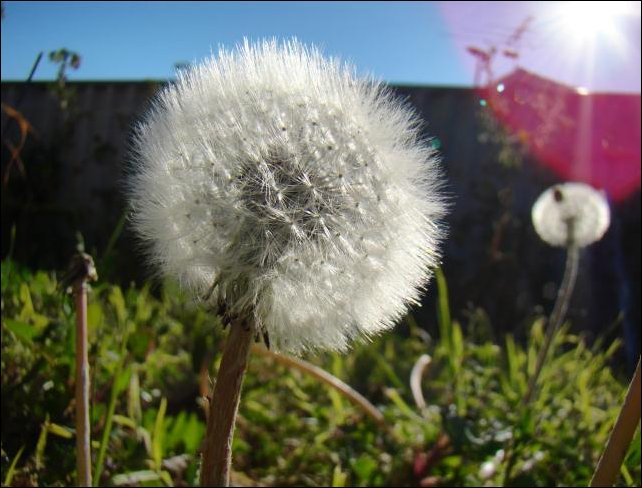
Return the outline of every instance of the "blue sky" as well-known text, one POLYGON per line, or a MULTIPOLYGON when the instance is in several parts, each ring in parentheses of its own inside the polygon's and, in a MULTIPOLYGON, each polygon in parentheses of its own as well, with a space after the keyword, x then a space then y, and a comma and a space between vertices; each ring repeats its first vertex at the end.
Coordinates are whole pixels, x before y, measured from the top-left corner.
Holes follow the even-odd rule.
MULTIPOLYGON (((601 23, 596 27, 577 14, 571 13, 571 24, 559 24, 560 15, 556 8, 568 2, 139 2, 8 2, 4 2, 5 17, 2 21, 2 80, 25 79, 38 53, 65 47, 82 55, 81 69, 68 73, 71 80, 165 79, 173 76, 175 63, 199 61, 220 45, 231 47, 246 37, 253 39, 268 37, 288 38, 294 36, 305 42, 318 45, 326 54, 338 56, 355 64, 359 72, 368 73, 391 83, 470 86, 474 80, 475 60, 465 49, 472 45, 486 50, 495 45, 500 51, 508 45, 521 54, 517 60, 496 55, 493 72, 498 76, 519 65, 559 81, 600 91, 640 92, 640 2, 619 2, 626 6, 607 22, 605 14, 597 13, 601 23), (522 37, 511 43, 511 35, 531 15, 522 37), (586 32, 569 34, 569 25, 576 26, 586 24, 586 32)), ((57 69, 44 57, 34 79, 52 79, 57 69)))

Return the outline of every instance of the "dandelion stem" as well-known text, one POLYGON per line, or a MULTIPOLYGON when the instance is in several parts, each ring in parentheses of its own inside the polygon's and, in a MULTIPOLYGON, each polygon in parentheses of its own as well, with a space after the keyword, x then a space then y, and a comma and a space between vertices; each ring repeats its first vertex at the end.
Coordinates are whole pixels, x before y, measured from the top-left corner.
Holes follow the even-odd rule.
POLYGON ((530 378, 526 392, 522 400, 522 406, 526 406, 530 401, 536 389, 537 383, 555 336, 564 320, 576 281, 579 261, 579 248, 571 244, 567 249, 567 256, 564 276, 560 287, 558 293, 555 305, 549 320, 543 344, 538 355, 534 372, 530 378))
POLYGON ((77 476, 78 486, 91 486, 91 471, 90 462, 91 458, 90 445, 89 404, 89 374, 87 328, 87 290, 86 277, 82 276, 74 283, 74 289, 76 312, 76 376, 75 393, 76 415, 76 440, 77 462, 77 476))
MULTIPOLYGON (((579 247, 573 244, 572 238, 569 238, 564 275, 557 296, 555 304, 547 325, 544 341, 537 357, 535 369, 529 380, 526 392, 522 398, 520 408, 522 412, 526 411, 536 391, 538 380, 556 334, 564 320, 576 282, 579 260, 579 247)), ((507 447, 505 460, 506 468, 502 485, 507 487, 510 480, 512 471, 516 461, 517 442, 513 436, 507 447)), ((573 235, 572 223, 569 221, 569 236, 573 235)))
POLYGON ((231 323, 230 331, 223 354, 210 404, 206 435, 204 443, 200 480, 201 486, 229 486, 229 482, 231 466, 232 442, 235 422, 240 398, 241 388, 248 361, 250 348, 254 337, 254 328, 252 323, 240 320, 231 323))
POLYGON ((641 367, 639 358, 635 372, 630 384, 622 407, 598 464, 589 486, 613 486, 619 471, 640 419, 641 405, 641 367))

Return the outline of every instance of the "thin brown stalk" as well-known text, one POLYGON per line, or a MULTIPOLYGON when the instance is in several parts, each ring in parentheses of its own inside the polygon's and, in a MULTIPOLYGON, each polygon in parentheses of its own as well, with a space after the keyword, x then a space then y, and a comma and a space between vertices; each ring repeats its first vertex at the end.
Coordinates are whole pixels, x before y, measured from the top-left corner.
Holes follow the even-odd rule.
POLYGON ((72 285, 75 300, 76 318, 76 366, 75 389, 77 480, 79 486, 91 486, 92 481, 91 472, 90 428, 89 415, 89 375, 88 352, 87 319, 87 281, 98 279, 92 257, 84 253, 79 253, 72 258, 64 283, 72 285))
POLYGON ((207 428, 203 451, 203 459, 201 467, 200 486, 229 486, 231 465, 232 443, 235 421, 239 404, 242 383, 248 362, 250 347, 254 337, 254 328, 251 323, 239 320, 232 323, 217 376, 215 385, 209 405, 209 413, 207 423, 207 428))
POLYGON ((641 411, 641 385, 640 358, 621 409, 605 448, 590 483, 590 487, 605 486, 612 486, 615 482, 628 448, 631 442, 640 419, 641 411))
POLYGON ((258 354, 270 358, 287 367, 297 369, 318 379, 327 385, 336 390, 375 421, 379 425, 383 427, 387 425, 382 412, 363 396, 341 380, 322 369, 306 361, 299 359, 275 353, 261 346, 254 346, 253 351, 258 354))
POLYGON ((75 286, 76 322, 76 383, 75 387, 76 409, 76 439, 77 461, 77 478, 79 486, 91 486, 91 466, 89 414, 89 372, 87 338, 87 288, 85 280, 79 280, 75 286))

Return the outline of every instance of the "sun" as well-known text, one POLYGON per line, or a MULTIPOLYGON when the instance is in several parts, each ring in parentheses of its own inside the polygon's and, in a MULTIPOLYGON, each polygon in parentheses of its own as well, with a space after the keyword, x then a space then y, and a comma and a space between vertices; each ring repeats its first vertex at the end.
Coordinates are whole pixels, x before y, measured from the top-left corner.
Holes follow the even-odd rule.
POLYGON ((561 3, 558 13, 559 19, 566 34, 575 41, 579 43, 595 40, 596 37, 605 36, 612 39, 618 36, 616 25, 617 19, 621 16, 630 13, 632 2, 620 1, 570 1, 561 3))

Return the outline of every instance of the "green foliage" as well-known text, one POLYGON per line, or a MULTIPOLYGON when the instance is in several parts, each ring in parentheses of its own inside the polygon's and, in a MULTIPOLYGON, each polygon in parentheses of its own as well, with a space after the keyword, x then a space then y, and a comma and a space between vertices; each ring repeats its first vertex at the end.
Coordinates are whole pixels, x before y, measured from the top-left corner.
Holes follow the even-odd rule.
MULTIPOLYGON (((382 410, 389 428, 383 429, 336 391, 297 370, 289 370, 267 358, 252 356, 244 388, 234 442, 233 480, 242 485, 313 486, 455 485, 469 486, 501 484, 506 466, 501 454, 513 438, 518 440, 511 484, 537 486, 587 485, 619 408, 629 378, 616 378, 607 363, 618 345, 588 347, 582 339, 563 331, 542 374, 542 387, 532 409, 523 412, 518 407, 543 336, 541 318, 533 322, 530 342, 525 348, 508 336, 501 345, 466 337, 482 337, 490 325, 482 310, 471 314, 462 324, 451 318, 444 276, 437 274, 439 338, 430 337, 409 317, 396 331, 355 349, 348 355, 327 354, 309 359, 354 387, 382 410), (427 408, 417 409, 407 381, 414 363, 424 353, 433 358, 423 380, 427 408)), ((193 305, 169 283, 160 289, 119 287, 101 282, 91 290, 88 306, 91 380, 92 468, 96 484, 123 486, 194 485, 197 479, 198 454, 205 427, 202 399, 220 357, 222 333, 219 319, 204 307, 193 305)), ((59 290, 55 274, 29 271, 2 263, 2 477, 6 485, 71 485, 75 479, 73 414, 74 342, 74 315, 72 299, 59 290)), ((640 485, 640 432, 627 454, 620 485, 640 485)))
MULTIPOLYGON (((195 401, 198 396, 198 372, 206 350, 214 351, 220 329, 217 318, 197 307, 189 305, 169 286, 157 297, 152 297, 149 288, 124 290, 108 284, 98 284, 90 293, 88 311, 91 387, 91 416, 94 472, 102 471, 95 481, 104 485, 115 475, 136 468, 151 467, 159 479, 172 483, 162 463, 161 456, 189 455, 193 465, 203 431, 201 411, 195 401), (190 334, 185 334, 183 324, 190 324, 190 334)), ((20 462, 12 475, 13 479, 31 479, 42 485, 73 484, 75 467, 73 435, 61 435, 73 431, 74 321, 73 300, 60 290, 55 275, 39 272, 32 275, 14 265, 12 269, 2 264, 2 450, 8 456, 14 457, 22 445, 26 446, 20 462)), ((3 477, 10 473, 5 462, 2 466, 3 477)))

